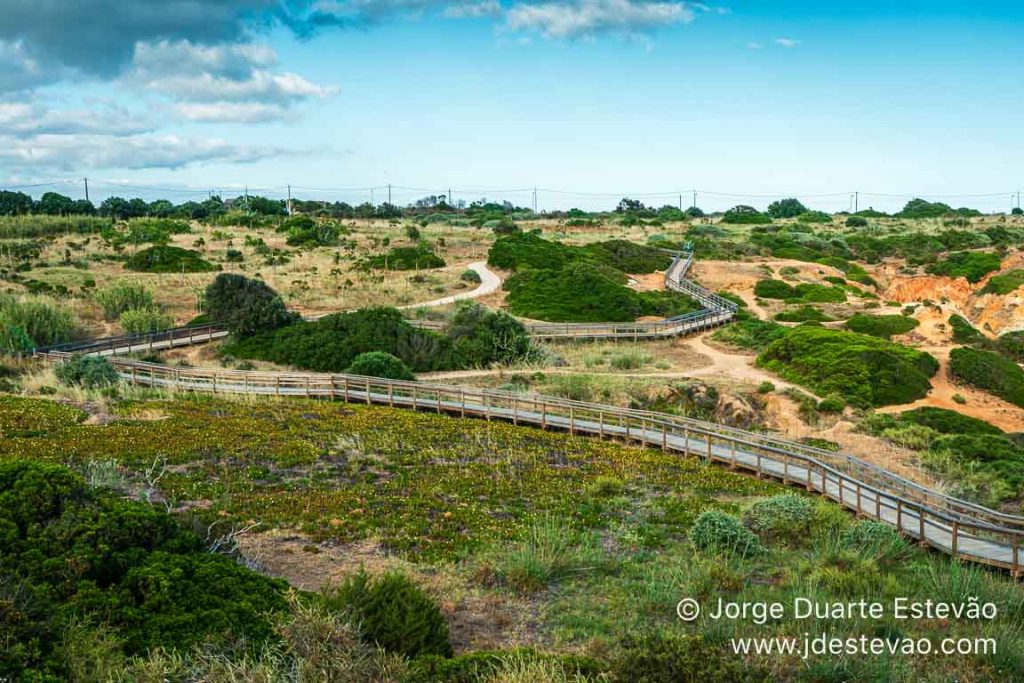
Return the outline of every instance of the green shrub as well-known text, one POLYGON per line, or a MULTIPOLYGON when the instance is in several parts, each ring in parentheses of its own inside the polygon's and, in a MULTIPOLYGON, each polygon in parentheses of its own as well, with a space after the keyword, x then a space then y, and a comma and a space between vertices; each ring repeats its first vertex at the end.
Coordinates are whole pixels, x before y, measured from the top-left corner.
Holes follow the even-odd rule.
POLYGON ((168 329, 173 326, 173 318, 155 306, 147 308, 130 309, 121 314, 120 319, 121 327, 126 334, 138 334, 156 332, 168 329))
POLYGON ((736 517, 723 512, 711 510, 703 513, 698 517, 689 533, 689 537, 694 546, 700 550, 712 553, 723 553, 744 556, 761 554, 763 549, 756 535, 744 527, 736 517))
POLYGON ((0 580, 0 629, 7 640, 0 650, 0 674, 15 680, 71 680, 65 636, 83 622, 91 633, 106 633, 106 648, 116 654, 141 655, 151 648, 185 649, 198 644, 217 646, 244 640, 257 647, 273 635, 273 614, 284 609, 284 582, 263 577, 226 556, 208 553, 196 535, 181 528, 169 514, 106 490, 88 487, 80 476, 61 466, 11 459, 0 461, 0 580))
POLYGON ((691 635, 672 632, 652 632, 644 634, 628 636, 620 643, 612 662, 612 682, 617 683, 663 683, 690 682, 713 683, 754 683, 769 680, 767 673, 735 656, 725 646, 709 642, 703 634, 691 635))
POLYGON ((12 356, 25 354, 31 351, 35 346, 34 342, 22 326, 5 322, 0 328, 0 356, 12 356))
POLYGON ((450 341, 441 334, 412 327, 395 308, 373 308, 327 316, 312 322, 298 321, 269 332, 264 332, 240 339, 225 346, 223 352, 238 358, 264 360, 319 372, 344 372, 361 353, 382 351, 397 357, 415 372, 451 369, 457 366, 452 351, 450 341))
POLYGON ((949 370, 952 377, 969 385, 993 394, 1015 405, 1024 407, 1024 371, 1013 361, 993 352, 964 347, 951 350, 949 370))
POLYGON ((888 339, 895 335, 904 334, 918 327, 919 323, 916 319, 901 315, 872 315, 857 313, 849 318, 845 324, 846 329, 858 333, 888 339))
POLYGON ((218 266, 203 260, 198 252, 173 246, 162 245, 148 248, 140 251, 129 257, 125 263, 125 269, 141 272, 159 273, 208 272, 219 270, 218 266))
POLYGON ((624 240, 610 240, 597 243, 584 248, 585 252, 600 262, 611 267, 624 272, 634 274, 644 274, 664 270, 669 266, 672 260, 672 256, 655 247, 637 244, 624 240))
POLYGON ((774 316, 775 320, 781 322, 828 322, 836 320, 815 307, 805 305, 795 309, 789 309, 782 311, 774 316))
POLYGON ((841 413, 846 407, 846 401, 840 396, 833 394, 826 397, 819 402, 817 406, 818 411, 826 413, 841 413))
POLYGON ((741 348, 757 351, 761 351, 775 341, 785 336, 787 328, 772 322, 753 319, 740 320, 722 328, 712 335, 713 339, 741 348))
POLYGON ((418 245, 410 247, 392 247, 388 253, 369 257, 362 262, 362 268, 367 269, 379 269, 393 271, 418 270, 441 268, 447 263, 425 246, 418 245))
POLYGON ((794 494, 782 494, 757 502, 744 511, 742 519, 744 525, 749 529, 763 538, 776 539, 799 544, 807 539, 815 508, 808 498, 794 494))
POLYGON ((1002 434, 1002 430, 988 422, 950 410, 933 407, 922 407, 900 413, 897 420, 907 423, 924 426, 942 434, 965 434, 969 435, 990 434, 1002 434))
POLYGON ((797 220, 801 223, 832 224, 832 215, 821 211, 806 211, 798 216, 797 220))
POLYGON ((767 214, 776 219, 795 218, 807 212, 808 208, 795 198, 789 198, 773 201, 767 208, 767 214))
POLYGON ((861 556, 882 557, 892 557, 903 553, 908 547, 907 542, 894 527, 883 522, 872 520, 866 520, 858 522, 841 533, 841 542, 846 548, 857 551, 861 556))
MULTIPOLYGON (((315 222, 310 220, 308 223, 304 221, 302 225, 293 224, 287 228, 286 244, 290 246, 309 248, 321 246, 333 246, 339 244, 339 237, 347 232, 341 224, 331 221, 325 221, 315 222)), ((291 219, 282 223, 282 228, 298 218, 307 218, 303 216, 291 219)))
POLYGON ((952 329, 952 337, 955 342, 963 344, 985 344, 989 340, 975 328, 964 318, 957 314, 952 314, 948 320, 948 323, 952 329))
POLYGON ((411 658, 423 655, 437 655, 449 658, 453 653, 447 624, 439 608, 426 594, 404 575, 393 572, 373 580, 363 571, 347 580, 324 597, 325 603, 331 608, 344 613, 360 626, 361 635, 369 643, 378 645, 388 651, 411 658))
POLYGON ((492 312, 473 302, 459 302, 445 332, 452 345, 458 364, 463 367, 486 367, 494 364, 511 365, 537 358, 540 353, 522 323, 503 312, 492 312))
POLYGON ((998 254, 991 252, 952 252, 942 261, 929 265, 926 270, 930 274, 954 277, 964 277, 971 283, 979 282, 988 273, 999 270, 1001 266, 1001 259, 998 254))
POLYGON ((802 325, 788 330, 762 352, 757 361, 759 365, 775 372, 792 382, 806 386, 819 395, 837 394, 852 405, 862 407, 906 403, 922 397, 931 389, 929 379, 938 369, 938 362, 929 354, 870 336, 808 325, 802 325))
POLYGON ((794 287, 783 281, 771 279, 759 280, 755 285, 754 292, 757 297, 769 299, 776 299, 787 300, 796 297, 796 291, 794 287))
POLYGON ((0 327, 9 328, 8 342, 14 347, 24 342, 22 333, 32 340, 32 346, 49 346, 70 340, 76 331, 77 325, 71 312, 44 297, 18 296, 0 293, 0 327))
POLYGON ((774 392, 776 388, 774 384, 770 381, 766 380, 759 384, 757 389, 758 393, 762 394, 766 394, 774 392))
POLYGON ((867 219, 863 217, 854 215, 848 217, 845 222, 845 225, 850 228, 860 228, 867 227, 869 223, 867 219))
POLYGON ((1024 362, 1024 331, 1017 330, 1005 333, 998 337, 996 344, 999 350, 1006 355, 1018 362, 1024 362))
POLYGON ((1006 295, 1015 291, 1024 284, 1024 269, 1014 269, 992 276, 986 284, 979 292, 979 294, 990 294, 1006 295))
POLYGON ((82 386, 88 388, 100 388, 117 383, 121 377, 105 357, 99 356, 93 356, 75 355, 55 367, 55 374, 61 383, 71 386, 82 386))
POLYGON ((507 279, 503 287, 508 291, 507 303, 511 312, 518 316, 554 322, 630 322, 643 315, 676 315, 699 309, 699 305, 684 296, 666 292, 638 292, 625 285, 625 274, 605 266, 578 260, 559 270, 525 270, 507 279))
POLYGON ((155 304, 152 292, 146 285, 141 282, 126 280, 118 280, 109 286, 99 290, 95 294, 95 299, 103 310, 104 318, 109 321, 117 320, 127 310, 150 308, 155 304))
POLYGON ((360 353, 346 370, 349 374, 407 381, 415 379, 413 374, 402 360, 388 353, 380 351, 360 353))
POLYGON ((480 274, 471 269, 467 269, 460 274, 460 281, 472 284, 480 284, 482 281, 480 274))
POLYGON ((247 278, 241 275, 221 273, 207 287, 205 294, 206 315, 210 321, 225 324, 234 336, 245 337, 261 333, 265 334, 295 321, 297 316, 288 312, 280 296, 271 288, 262 281, 247 278))
POLYGON ((538 269, 559 270, 576 257, 571 247, 543 239, 537 232, 527 232, 502 237, 496 240, 489 250, 488 263, 494 267, 510 270, 518 270, 526 267, 538 269))
POLYGON ((764 225, 773 223, 772 217, 762 213, 750 206, 742 205, 738 205, 725 212, 722 217, 721 222, 728 224, 747 224, 764 225))

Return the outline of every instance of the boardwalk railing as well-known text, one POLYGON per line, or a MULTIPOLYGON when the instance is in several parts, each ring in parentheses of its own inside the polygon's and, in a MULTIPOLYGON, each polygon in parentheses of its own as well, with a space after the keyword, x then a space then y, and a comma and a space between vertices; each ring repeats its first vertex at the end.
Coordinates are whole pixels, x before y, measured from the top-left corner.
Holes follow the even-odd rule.
MULTIPOLYGON (((164 389, 215 393, 322 398, 510 422, 577 434, 619 439, 701 458, 806 488, 838 502, 862 516, 889 523, 911 538, 959 558, 1007 569, 1019 577, 1024 567, 1024 518, 981 507, 919 486, 855 458, 811 448, 765 435, 670 415, 574 401, 540 395, 382 379, 341 374, 256 372, 174 367, 114 357, 111 362, 130 383, 164 389)), ((52 362, 61 362, 72 355, 66 351, 40 354, 52 362)))

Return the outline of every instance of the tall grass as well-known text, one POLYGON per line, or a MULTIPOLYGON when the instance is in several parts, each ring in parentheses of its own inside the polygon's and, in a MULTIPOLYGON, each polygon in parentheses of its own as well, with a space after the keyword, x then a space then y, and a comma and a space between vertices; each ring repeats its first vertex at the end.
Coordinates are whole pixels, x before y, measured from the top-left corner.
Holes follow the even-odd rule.
POLYGON ((0 326, 21 328, 36 345, 43 346, 61 343, 71 339, 77 328, 76 320, 70 311, 45 297, 16 296, 8 294, 0 294, 0 326))
POLYGON ((110 226, 112 222, 110 218, 87 216, 59 216, 37 215, 25 215, 21 216, 0 216, 0 239, 28 238, 61 235, 66 234, 87 234, 98 233, 110 226))
POLYGON ((129 280, 119 280, 96 292, 95 299, 103 310, 104 318, 109 321, 114 320, 127 311, 142 309, 150 309, 154 307, 154 300, 152 291, 140 282, 129 280))

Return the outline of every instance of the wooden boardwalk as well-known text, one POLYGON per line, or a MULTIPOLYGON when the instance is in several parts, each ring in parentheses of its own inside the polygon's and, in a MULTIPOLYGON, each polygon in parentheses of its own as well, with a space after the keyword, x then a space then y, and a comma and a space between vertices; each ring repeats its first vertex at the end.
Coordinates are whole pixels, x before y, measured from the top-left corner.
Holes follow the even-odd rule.
MULTIPOLYGON (((542 395, 324 373, 258 372, 173 367, 119 357, 127 353, 170 348, 212 341, 228 335, 222 327, 179 328, 158 334, 104 338, 36 351, 37 356, 58 363, 77 353, 106 355, 127 383, 178 391, 318 398, 379 405, 519 424, 635 443, 717 463, 816 492, 865 517, 888 523, 910 538, 957 558, 1002 568, 1019 577, 1024 569, 1024 517, 990 509, 931 490, 850 455, 827 451, 772 436, 671 415, 568 400, 542 395)), ((663 336, 655 330, 682 334, 732 319, 736 305, 683 279, 693 255, 678 256, 665 276, 668 284, 701 302, 706 308, 696 314, 651 324, 535 326, 537 336, 561 338, 554 327, 566 330, 565 337, 588 338, 663 336)))

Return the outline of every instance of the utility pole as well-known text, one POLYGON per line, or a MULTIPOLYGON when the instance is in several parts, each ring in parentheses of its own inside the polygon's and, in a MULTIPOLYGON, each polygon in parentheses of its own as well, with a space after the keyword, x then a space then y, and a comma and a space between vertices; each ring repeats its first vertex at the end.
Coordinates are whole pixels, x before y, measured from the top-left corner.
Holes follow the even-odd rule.
POLYGON ((387 187, 388 191, 388 205, 392 204, 391 184, 389 183, 387 187))
POLYGON ((533 190, 533 213, 537 214, 537 189, 536 186, 533 190))
POLYGON ((290 217, 293 213, 292 202, 291 186, 289 183, 288 188, 287 213, 290 217))
POLYGON ((692 192, 693 202, 692 206, 695 207, 697 206, 697 191, 694 189, 692 192))
POLYGON ((446 199, 446 203, 447 203, 449 207, 451 207, 453 203, 452 198, 452 192, 450 186, 448 189, 448 193, 446 199))
POLYGON ((682 205, 682 194, 680 192, 678 199, 679 209, 681 212, 683 208, 682 205))
POLYGON ((247 184, 244 189, 244 200, 246 211, 250 210, 249 209, 249 200, 248 189, 247 184))
POLYGON ((85 198, 87 202, 90 201, 89 190, 88 182, 88 178, 83 178, 84 184, 85 194, 85 198))
POLYGON ((374 188, 370 188, 371 199, 370 203, 372 204, 370 205, 375 205, 374 190, 374 188))

